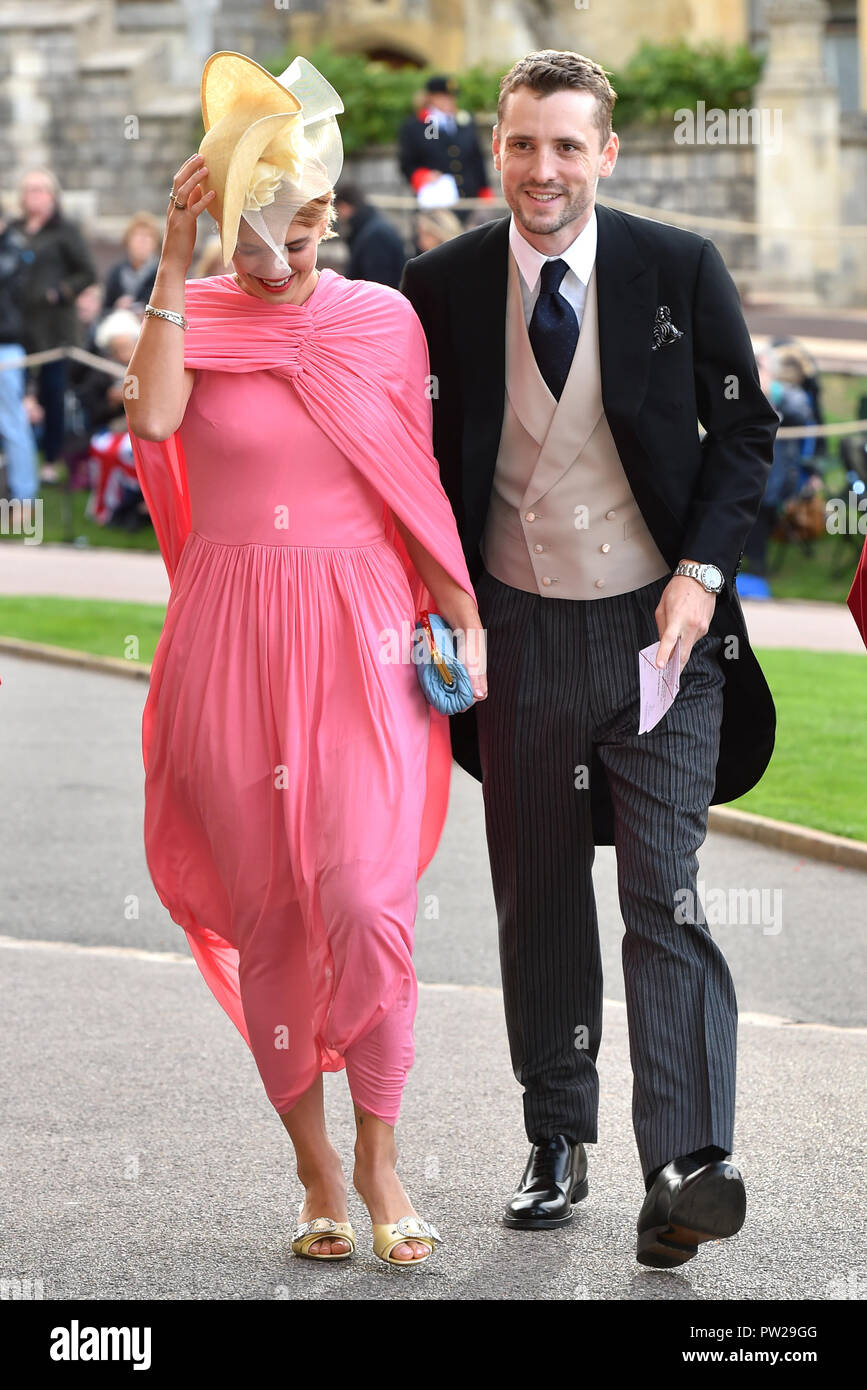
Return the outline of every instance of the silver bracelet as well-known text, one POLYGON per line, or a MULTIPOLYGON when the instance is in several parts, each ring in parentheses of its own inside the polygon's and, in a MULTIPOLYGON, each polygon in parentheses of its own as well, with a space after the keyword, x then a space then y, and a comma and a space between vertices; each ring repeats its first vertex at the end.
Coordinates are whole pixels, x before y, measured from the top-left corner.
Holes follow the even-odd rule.
POLYGON ((165 319, 175 324, 185 330, 188 328, 188 321, 183 315, 175 312, 156 308, 150 304, 145 305, 145 316, 153 316, 165 319))

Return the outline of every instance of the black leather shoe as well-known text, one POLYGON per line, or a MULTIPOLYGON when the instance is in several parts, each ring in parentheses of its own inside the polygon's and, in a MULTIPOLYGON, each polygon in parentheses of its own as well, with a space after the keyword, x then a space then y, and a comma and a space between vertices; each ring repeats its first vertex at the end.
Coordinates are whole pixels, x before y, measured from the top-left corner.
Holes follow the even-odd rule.
POLYGON ((559 1227, 569 1223, 573 1217, 572 1206, 588 1194, 586 1151, 582 1143, 572 1143, 565 1135, 556 1135, 550 1139, 534 1144, 520 1183, 509 1203, 503 1217, 504 1225, 517 1228, 538 1229, 559 1227))
POLYGON ((637 1260, 641 1264, 657 1268, 668 1268, 682 1264, 695 1256, 699 1243, 733 1236, 743 1225, 746 1208, 745 1188, 739 1170, 729 1163, 717 1160, 697 1167, 694 1160, 687 1157, 673 1160, 661 1170, 646 1196, 638 1220, 637 1260))

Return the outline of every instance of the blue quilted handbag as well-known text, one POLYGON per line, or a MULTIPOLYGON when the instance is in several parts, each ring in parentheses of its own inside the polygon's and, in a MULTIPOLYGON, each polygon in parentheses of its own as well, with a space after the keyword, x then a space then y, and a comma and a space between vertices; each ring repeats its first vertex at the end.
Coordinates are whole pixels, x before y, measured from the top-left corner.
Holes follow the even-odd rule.
POLYGON ((415 642, 421 643, 421 657, 416 668, 421 688, 432 706, 445 715, 454 715, 466 709, 475 702, 471 678, 465 667, 455 656, 451 630, 440 615, 423 610, 419 615, 413 637, 415 642))

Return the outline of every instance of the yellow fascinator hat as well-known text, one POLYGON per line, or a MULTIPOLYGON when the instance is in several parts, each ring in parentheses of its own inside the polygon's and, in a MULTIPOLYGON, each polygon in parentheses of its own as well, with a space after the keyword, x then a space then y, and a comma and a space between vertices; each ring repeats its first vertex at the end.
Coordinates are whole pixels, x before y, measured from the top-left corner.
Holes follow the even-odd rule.
POLYGON ((343 147, 336 116, 345 109, 337 92, 308 60, 299 55, 278 78, 250 58, 235 52, 217 52, 207 60, 202 74, 201 101, 205 134, 198 149, 209 169, 201 191, 216 191, 209 210, 219 225, 223 260, 228 265, 235 252, 242 218, 282 261, 286 228, 303 205, 333 190, 343 166, 343 147))

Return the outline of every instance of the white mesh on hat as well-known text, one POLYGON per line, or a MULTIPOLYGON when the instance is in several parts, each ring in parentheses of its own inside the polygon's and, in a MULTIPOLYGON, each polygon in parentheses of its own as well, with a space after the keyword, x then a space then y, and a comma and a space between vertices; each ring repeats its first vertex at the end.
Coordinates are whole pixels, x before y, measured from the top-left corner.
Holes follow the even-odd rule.
MULTIPOLYGON (((282 123, 280 144, 285 156, 280 166, 264 157, 257 162, 248 186, 241 219, 274 255, 268 278, 290 271, 284 255, 287 230, 300 208, 312 200, 331 192, 339 177, 343 164, 343 146, 336 115, 345 109, 337 92, 308 60, 299 55, 276 80, 289 89, 301 104, 302 110, 282 123), (287 143, 296 158, 290 168, 285 157, 287 143)), ((239 227, 239 240, 243 239, 244 225, 239 227)), ((271 116, 264 119, 278 122, 279 117, 271 116)))

